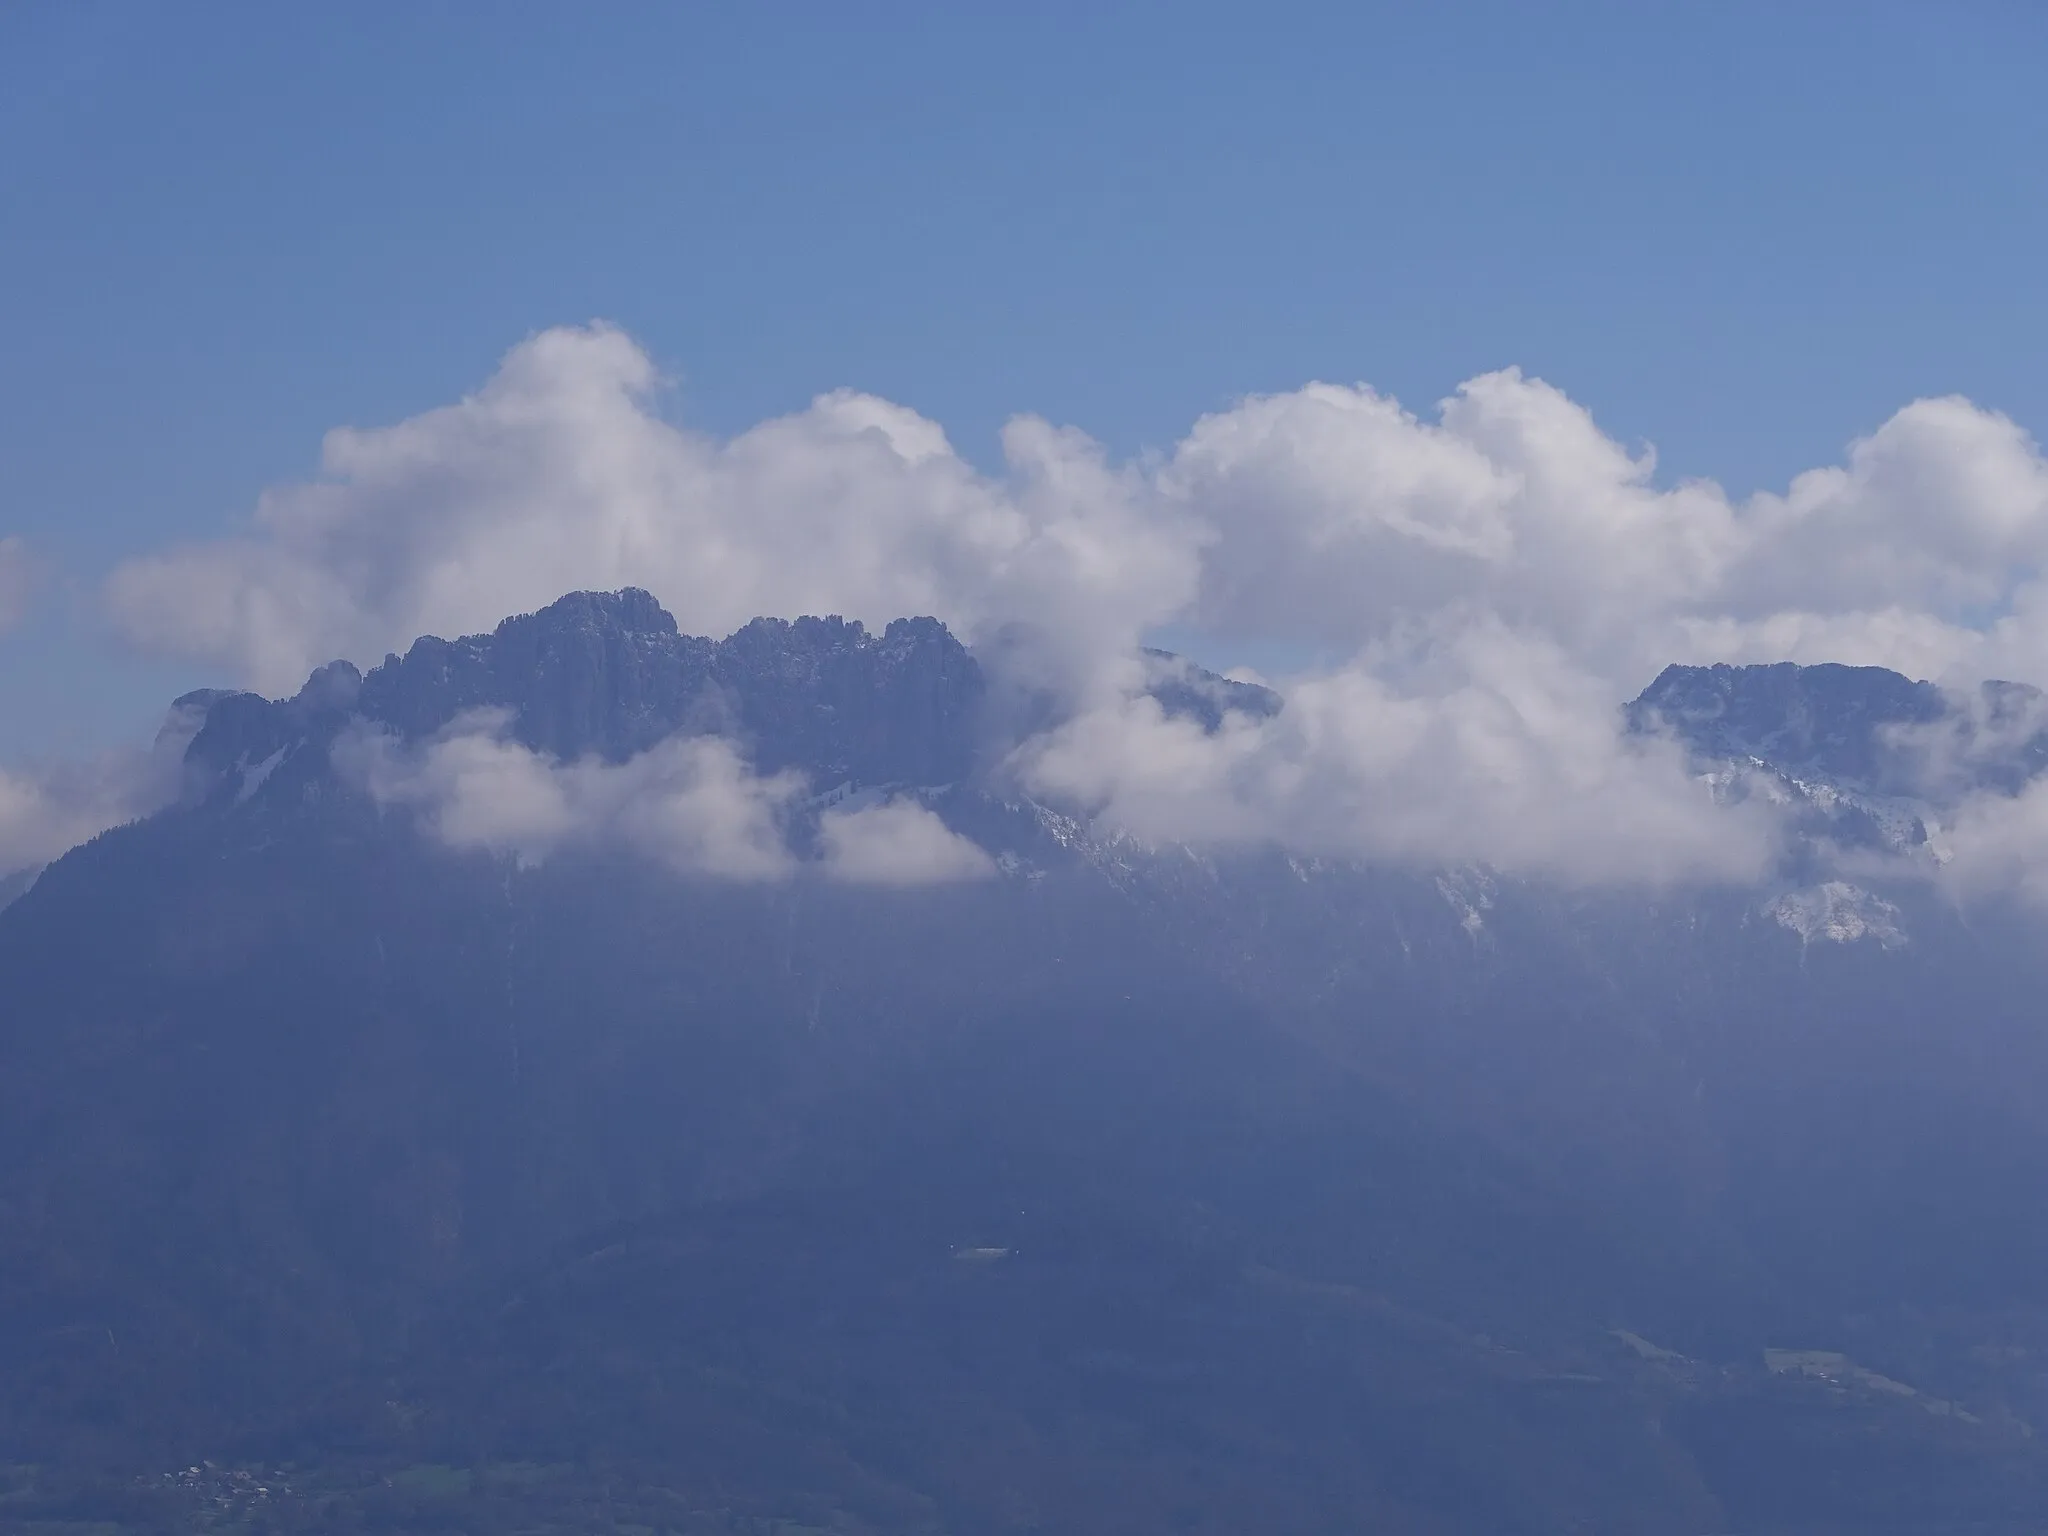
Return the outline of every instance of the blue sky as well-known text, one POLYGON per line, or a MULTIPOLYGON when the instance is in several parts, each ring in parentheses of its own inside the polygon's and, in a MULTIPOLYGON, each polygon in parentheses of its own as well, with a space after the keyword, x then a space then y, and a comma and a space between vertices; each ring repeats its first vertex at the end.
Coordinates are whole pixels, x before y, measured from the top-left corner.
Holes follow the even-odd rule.
POLYGON ((1736 493, 1783 484, 1918 396, 1959 392, 2036 430, 2047 424, 2045 11, 2018 3, 1874 4, 1027 7, 17 4, 0 11, 1 534, 22 537, 47 577, 30 619, 0 639, 0 756, 49 752, 133 732, 203 665, 129 655, 104 631, 98 586, 114 563, 245 521, 264 486, 309 477, 329 427, 391 423, 475 389, 507 348, 546 326, 604 318, 622 325, 678 383, 664 410, 727 434, 844 384, 889 397, 943 423, 967 459, 993 463, 1000 422, 1020 410, 1079 425, 1120 455, 1170 446, 1200 413, 1316 378, 1368 382, 1422 409, 1471 375, 1513 363, 1564 388, 1624 444, 1656 443, 1662 479, 1712 475, 1736 493))

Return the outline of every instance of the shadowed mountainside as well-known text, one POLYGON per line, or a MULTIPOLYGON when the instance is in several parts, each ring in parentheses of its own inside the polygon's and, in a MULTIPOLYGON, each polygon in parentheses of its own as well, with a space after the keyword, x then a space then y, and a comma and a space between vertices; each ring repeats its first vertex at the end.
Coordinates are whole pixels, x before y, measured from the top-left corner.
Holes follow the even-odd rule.
MULTIPOLYGON (((423 641, 364 676, 336 663, 291 701, 208 694, 181 804, 66 855, 0 916, 0 1434, 22 1464, 0 1491, 0 1521, 99 1519, 172 1530, 263 1499, 272 1529, 767 1529, 767 1520, 832 1531, 2020 1532, 2047 1520, 2048 1217, 2037 1200, 2048 1108, 2037 920, 2019 911, 1958 912, 1917 889, 1616 894, 1558 891, 1473 871, 1403 872, 1138 848, 1004 790, 991 774, 981 669, 939 624, 758 621, 722 643, 685 637, 645 593, 580 594, 480 638, 423 641), (482 708, 535 751, 619 761, 678 732, 719 733, 813 786, 897 784, 998 858, 997 878, 923 890, 682 878, 630 857, 565 853, 538 865, 443 848, 337 776, 327 748, 355 720, 419 741, 482 708), (1811 902, 1891 917, 1837 943, 1811 902)), ((1700 753, 1880 791, 1894 727, 1940 724, 1942 696, 1867 669, 1673 669, 1633 709, 1700 753)), ((1214 730, 1227 709, 1271 714, 1276 698, 1152 656, 1154 696, 1214 730)))

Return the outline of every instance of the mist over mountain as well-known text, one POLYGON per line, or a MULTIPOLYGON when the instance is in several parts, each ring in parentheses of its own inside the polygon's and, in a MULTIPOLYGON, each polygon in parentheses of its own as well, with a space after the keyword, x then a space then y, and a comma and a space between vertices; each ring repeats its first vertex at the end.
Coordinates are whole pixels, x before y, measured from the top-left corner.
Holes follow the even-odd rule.
POLYGON ((2048 395, 2039 140, 2043 6, 1448 8, 474 6, 180 7, 0 4, 0 290, 13 297, 0 394, 0 1536, 2042 1536, 2048 1523, 2048 395))
POLYGON ((2034 1194, 2048 1135, 2040 915, 2012 884, 1957 885, 1955 843, 2027 799, 2043 760, 2031 689, 1948 693, 1872 667, 1671 667, 1615 723, 1714 825, 1769 832, 1753 873, 1587 880, 1311 848, 1327 820, 1183 841, 1142 836, 1040 765, 1104 709, 1204 758, 1288 729, 1299 700, 1150 652, 1107 704, 1031 692, 934 621, 755 620, 721 642, 687 636, 645 592, 579 593, 478 636, 420 641, 368 671, 324 665, 289 699, 217 691, 180 698, 172 801, 56 859, 0 910, 0 1433, 24 1463, 9 1511, 168 1525, 275 1483, 274 1529, 513 1528, 537 1500, 615 1499, 615 1517, 671 1530, 752 1530, 751 1519, 846 1531, 2023 1531, 2048 1518, 2046 1214, 2034 1194))

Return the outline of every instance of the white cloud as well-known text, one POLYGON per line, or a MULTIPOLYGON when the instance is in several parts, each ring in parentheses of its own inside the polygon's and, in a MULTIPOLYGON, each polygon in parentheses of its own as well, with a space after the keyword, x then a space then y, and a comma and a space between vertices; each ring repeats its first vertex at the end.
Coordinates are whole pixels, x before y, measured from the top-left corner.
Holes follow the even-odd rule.
POLYGON ((1003 438, 1010 475, 993 483, 959 459, 936 424, 878 398, 842 391, 722 443, 671 426, 649 408, 657 377, 644 353, 615 329, 551 330, 514 349, 484 388, 466 400, 384 429, 332 431, 322 449, 323 480, 268 492, 245 536, 132 561, 113 576, 108 594, 117 626, 136 644, 213 663, 272 693, 290 689, 316 664, 343 654, 370 663, 423 633, 473 633, 576 588, 649 587, 691 632, 725 633, 759 614, 840 613, 874 622, 929 612, 970 633, 1025 615, 1086 640, 1091 652, 1125 643, 1184 601, 1195 577, 1188 535, 1138 512, 1133 476, 1110 469, 1092 442, 1028 419, 1013 422, 1003 438))
MULTIPOLYGON (((357 726, 334 746, 336 767, 380 804, 416 811, 431 835, 450 848, 481 849, 537 864, 564 850, 625 851, 662 862, 678 872, 746 881, 783 880, 800 870, 786 839, 787 822, 806 785, 795 772, 756 776, 731 742, 718 737, 672 738, 617 765, 594 758, 562 763, 509 739, 504 711, 479 711, 459 719, 429 742, 409 747, 382 730, 357 726)), ((996 872, 988 855, 915 800, 898 799, 849 809, 828 809, 819 820, 820 869, 827 877, 852 884, 911 886, 980 879, 996 872)))
POLYGON ((820 835, 825 870, 831 877, 848 883, 899 886, 950 883, 987 878, 997 872, 990 856, 970 840, 954 832, 931 810, 905 798, 846 811, 830 810, 821 818, 820 835))
POLYGON ((439 840, 452 847, 485 849, 535 863, 567 848, 625 849, 660 861, 679 871, 743 880, 779 879, 793 866, 782 835, 782 812, 803 787, 795 775, 754 776, 730 742, 714 737, 670 739, 618 765, 592 759, 560 764, 505 737, 503 716, 485 713, 466 717, 420 748, 407 748, 380 731, 358 730, 336 744, 334 760, 380 804, 412 807, 439 840))
POLYGON ((1773 814, 1763 803, 1718 806, 1668 743, 1626 740, 1601 688, 1542 639, 1480 625, 1444 639, 1427 689, 1400 689, 1375 672, 1370 656, 1334 673, 1296 681, 1282 714, 1266 722, 1232 714, 1214 735, 1142 698, 1085 713, 1019 752, 1016 769, 1034 792, 1074 800, 1149 841, 1281 846, 1305 853, 1424 864, 1478 862, 1509 871, 1575 881, 1666 882, 1685 878, 1750 879, 1764 872, 1776 847, 1773 814))
POLYGON ((1917 663, 1962 674, 1994 657, 2006 670, 2048 678, 2048 463, 2011 421, 1956 399, 1916 401, 1850 449, 1846 466, 1808 471, 1785 492, 1733 502, 1709 482, 1656 487, 1651 456, 1630 456, 1559 390, 1510 370, 1470 381, 1427 423, 1366 390, 1313 385, 1291 394, 1253 399, 1197 423, 1160 475, 1161 491, 1216 537, 1206 552, 1196 618, 1221 632, 1356 648, 1458 614, 1480 615, 1553 638, 1581 667, 1632 690, 1668 661, 1786 659, 1782 646, 1804 643, 1826 659, 1877 664, 1917 663))
POLYGON ((1951 622, 2005 606, 2021 586, 2035 583, 2048 552, 2048 470, 2031 439, 2009 420, 1954 397, 1917 401, 1898 412, 1873 435, 1852 445, 1846 466, 1812 470, 1798 477, 1784 496, 1759 496, 1749 513, 1753 537, 1728 582, 1728 599, 1754 612, 1825 604, 1826 611, 1855 612, 1905 604, 1951 622))
POLYGON ((2037 781, 2015 795, 1981 794, 1968 798, 1944 824, 1929 831, 1939 861, 1938 878, 1955 896, 1965 898, 2009 890, 2038 906, 2048 907, 2048 781, 2037 781))
MULTIPOLYGON (((424 633, 474 632, 577 587, 648 586, 690 631, 722 633, 759 613, 837 612, 871 621, 931 612, 1068 699, 1075 715, 1016 764, 1033 785, 1086 798, 1126 824, 1178 839, 1259 839, 1410 860, 1477 859, 1579 877, 1740 872, 1759 859, 1760 829, 1712 819, 1674 758, 1621 738, 1615 709, 1669 661, 1799 659, 1874 663, 1953 680, 1995 673, 2048 683, 2048 465, 2015 423, 1958 399, 1919 400, 1783 491, 1734 500, 1710 483, 1659 484, 1652 454, 1624 449, 1562 391, 1511 369, 1470 380, 1428 417, 1364 388, 1315 384, 1204 416, 1170 451, 1118 465, 1081 433, 1022 417, 1006 430, 1001 474, 974 471, 930 420, 874 397, 841 391, 723 442, 675 426, 655 412, 656 370, 626 335, 603 326, 548 331, 513 349, 476 395, 392 426, 330 433, 317 482, 273 489, 241 536, 132 561, 107 587, 115 623, 139 646, 212 662, 274 692, 336 654, 368 662, 424 633), (1167 621, 1234 643, 1347 658, 1311 677, 1277 680, 1292 702, 1278 720, 1203 738, 1130 702, 1137 637, 1167 621)), ((602 775, 572 792, 569 768, 523 764, 489 739, 434 767, 506 802, 508 845, 538 847, 628 781, 602 775)), ((464 833, 456 796, 443 834, 464 833)))
POLYGON ((1560 390, 1511 370, 1470 380, 1428 421, 1365 388, 1315 384, 1204 416, 1167 456, 1118 467, 1081 433, 1020 417, 1004 433, 1006 473, 990 479, 960 460, 938 425, 890 402, 842 390, 722 443, 671 425, 651 409, 659 381, 646 355, 616 329, 549 330, 516 348, 475 396, 389 427, 329 433, 319 481, 271 490, 244 536, 139 559, 117 571, 108 593, 116 624, 138 645, 232 668, 244 681, 280 692, 335 654, 370 663, 422 633, 470 633, 578 587, 649 586, 692 632, 722 633, 761 613, 838 612, 875 622, 930 611, 974 638, 1019 623, 1065 635, 1071 652, 1095 659, 1168 619, 1232 637, 1351 650, 1471 615, 1548 638, 1595 675, 1632 689, 1670 659, 1750 658, 1790 643, 1852 661, 1918 658, 1966 671, 1987 656, 2048 678, 2048 466, 2018 426, 1957 398, 1915 402, 1850 449, 1845 464, 1804 473, 1784 492, 1733 502, 1709 482, 1657 487, 1652 456, 1627 452, 1560 390))
POLYGON ((1476 378, 1444 405, 1440 422, 1423 422, 1367 389, 1312 385, 1288 395, 1256 398, 1197 422, 1159 477, 1165 495, 1219 535, 1204 565, 1197 619, 1228 633, 1294 635, 1353 648, 1445 612, 1475 611, 1554 634, 1580 651, 1595 651, 1650 611, 1684 604, 1712 579, 1734 539, 1732 510, 1710 487, 1658 492, 1649 486, 1650 467, 1601 435, 1588 414, 1553 388, 1511 372, 1476 378))

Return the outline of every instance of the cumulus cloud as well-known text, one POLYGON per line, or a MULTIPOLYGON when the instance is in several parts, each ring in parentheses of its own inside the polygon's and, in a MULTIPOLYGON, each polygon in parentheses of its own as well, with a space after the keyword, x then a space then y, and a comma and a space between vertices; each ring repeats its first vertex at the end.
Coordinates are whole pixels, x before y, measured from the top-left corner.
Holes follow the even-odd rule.
POLYGON ((2009 420, 1958 399, 1916 401, 1849 450, 1847 465, 1807 471, 1786 491, 1734 501, 1709 482, 1657 487, 1651 454, 1629 455, 1559 390, 1510 370, 1469 381, 1427 422, 1368 390, 1313 385, 1291 394, 1254 399, 1198 422, 1159 476, 1161 490, 1211 535, 1194 617, 1225 634, 1294 634, 1327 645, 1356 647, 1448 615, 1477 615, 1556 640, 1581 666, 1617 685, 1638 685, 1668 661, 1786 659, 1790 648, 1824 659, 1961 675, 1989 661, 2030 677, 2048 673, 2048 469, 2033 441, 2009 420))
POLYGON ((1574 881, 1756 878, 1776 850, 1774 811, 1762 803, 1719 806, 1668 742, 1625 738, 1602 690, 1555 648, 1486 624, 1446 638, 1428 686, 1397 687, 1375 672, 1372 659, 1295 684, 1283 713, 1269 721, 1231 713, 1213 734, 1189 718, 1171 718, 1149 697, 1085 713, 1019 751, 1018 770, 1035 793, 1076 801, 1148 841, 1278 846, 1309 854, 1426 864, 1473 862, 1574 881))
POLYGON ((40 567, 23 540, 17 536, 0 538, 0 634, 16 626, 25 616, 40 580, 40 567))
POLYGON ((842 390, 723 442, 672 425, 653 409, 660 381, 642 350, 603 326, 550 330, 515 348, 474 396, 389 427, 331 432, 317 481, 271 490, 243 535, 131 561, 109 583, 114 622, 138 645, 220 665, 250 684, 281 692, 333 655, 371 660, 423 633, 473 632, 576 587, 649 586, 695 631, 721 633, 760 613, 837 612, 874 621, 931 611, 976 640, 1020 624, 1067 637, 1075 655, 1109 655, 1151 626, 1174 620, 1229 637, 1351 651, 1465 614, 1547 638, 1610 685, 1636 685, 1668 660, 1748 659, 1792 650, 1959 675, 1991 663, 2018 675, 2048 674, 2048 469, 2031 439, 2010 420, 1954 398, 1911 403, 1832 465, 1740 502, 1706 481, 1659 487, 1652 454, 1627 452, 1560 390, 1511 369, 1468 381, 1429 420, 1366 388, 1315 384, 1204 416, 1167 455, 1119 466, 1080 432, 1021 417, 1005 431, 1003 473, 978 474, 930 420, 878 398, 842 390))
MULTIPOLYGON (((661 382, 645 353, 615 328, 549 330, 518 346, 471 397, 391 426, 331 432, 316 480, 270 491, 241 535, 132 561, 107 586, 114 622, 138 646, 209 662, 274 692, 336 654, 368 662, 420 634, 476 631, 576 587, 648 586, 695 632, 721 633, 760 613, 836 612, 877 622, 933 612, 1010 670, 1066 699, 1058 734, 1026 745, 1014 764, 1027 783, 1164 838, 1253 841, 1422 861, 1469 858, 1565 876, 1732 874, 1754 866, 1764 831, 1711 811, 1672 754, 1625 738, 1616 709, 1669 661, 1839 660, 1957 681, 1995 674, 2048 682, 2048 465, 2020 426, 1959 398, 1918 400, 1782 490, 1735 499, 1710 482, 1660 483, 1653 454, 1623 447, 1563 391, 1512 369, 1472 379, 1426 415, 1363 386, 1313 384, 1208 414, 1166 451, 1120 464, 1079 431, 1021 417, 1005 431, 1000 470, 978 472, 925 417, 845 390, 723 441, 676 426, 656 410, 661 382), (1205 736, 1135 700, 1139 637, 1169 622, 1230 645, 1342 658, 1311 676, 1276 679, 1291 701, 1281 717, 1205 736)), ((577 823, 625 781, 593 771, 572 814, 560 809, 575 769, 521 763, 487 736, 435 762, 521 807, 505 846, 547 846, 551 816, 577 823)))
POLYGON ((266 691, 287 691, 315 665, 338 655, 373 660, 424 633, 473 633, 576 588, 649 587, 695 632, 724 633, 759 615, 837 612, 875 622, 930 612, 972 635, 1010 618, 1031 617, 1092 653, 1128 643, 1183 602, 1195 576, 1191 541, 1136 506, 1135 482, 1081 435, 1020 418, 1003 435, 1008 476, 998 484, 974 472, 931 421, 880 399, 843 390, 722 443, 675 427, 651 409, 658 378, 645 354, 616 329, 551 330, 514 349, 476 395, 388 428, 332 431, 322 451, 322 480, 270 491, 244 536, 152 556, 120 568, 108 589, 116 624, 137 645, 213 663, 266 691))
POLYGON ((950 883, 988 878, 997 872, 992 858, 975 843, 948 828, 940 817, 926 807, 906 798, 847 810, 829 810, 821 817, 819 836, 825 871, 833 878, 853 884, 904 886, 950 883))
POLYGON ((485 713, 466 717, 420 748, 405 747, 383 732, 360 729, 335 744, 335 762, 342 772, 360 783, 379 804, 412 807, 437 839, 452 847, 483 849, 535 863, 564 848, 625 849, 662 861, 680 872, 743 880, 779 879, 792 868, 781 825, 783 813, 803 787, 796 775, 755 776, 729 741, 717 737, 672 738, 618 765, 593 759, 561 764, 506 737, 504 716, 485 713))

